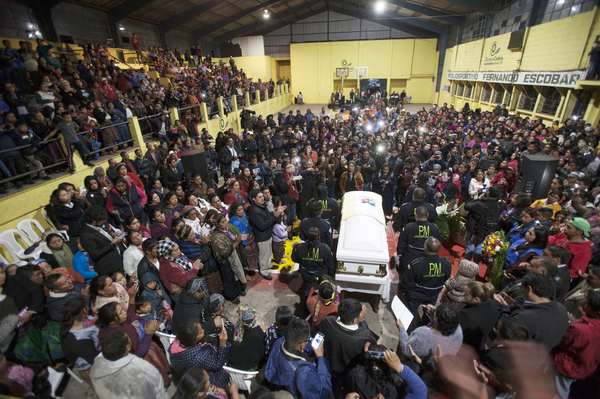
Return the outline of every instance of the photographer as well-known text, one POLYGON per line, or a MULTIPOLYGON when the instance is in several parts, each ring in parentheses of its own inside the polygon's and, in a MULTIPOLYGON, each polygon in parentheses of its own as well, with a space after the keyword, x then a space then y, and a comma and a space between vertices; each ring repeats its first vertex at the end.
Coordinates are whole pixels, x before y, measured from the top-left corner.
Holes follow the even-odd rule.
POLYGON ((373 187, 373 176, 376 171, 376 164, 374 159, 370 157, 370 152, 367 148, 362 151, 362 157, 356 159, 357 166, 360 167, 361 172, 365 183, 363 189, 365 191, 371 191, 373 187))
POLYGON ((441 151, 436 151, 423 165, 423 171, 426 172, 430 172, 433 170, 433 166, 436 164, 440 165, 442 171, 448 169, 448 167, 446 163, 443 159, 441 151))

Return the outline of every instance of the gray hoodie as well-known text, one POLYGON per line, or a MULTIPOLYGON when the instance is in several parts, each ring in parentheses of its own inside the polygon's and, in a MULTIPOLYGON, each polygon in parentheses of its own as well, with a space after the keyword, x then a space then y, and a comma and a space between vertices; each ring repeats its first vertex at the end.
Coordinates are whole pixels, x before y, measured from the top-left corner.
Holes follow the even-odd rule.
POLYGON ((163 380, 159 371, 147 361, 130 354, 116 361, 109 361, 100 353, 96 358, 92 367, 90 375, 94 389, 100 399, 113 399, 117 398, 140 399, 168 399, 167 393, 163 385, 163 380))

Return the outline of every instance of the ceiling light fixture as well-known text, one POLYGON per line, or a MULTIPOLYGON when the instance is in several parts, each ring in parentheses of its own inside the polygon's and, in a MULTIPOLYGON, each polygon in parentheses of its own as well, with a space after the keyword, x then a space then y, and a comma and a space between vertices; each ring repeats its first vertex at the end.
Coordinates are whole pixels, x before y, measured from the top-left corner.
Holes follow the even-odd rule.
POLYGON ((263 18, 268 19, 270 17, 268 13, 268 10, 264 10, 263 18))
POLYGON ((126 29, 123 27, 119 27, 119 31, 120 30, 122 31, 126 29))
POLYGON ((383 12, 385 9, 386 3, 383 1, 378 1, 375 5, 375 10, 378 12, 383 12))

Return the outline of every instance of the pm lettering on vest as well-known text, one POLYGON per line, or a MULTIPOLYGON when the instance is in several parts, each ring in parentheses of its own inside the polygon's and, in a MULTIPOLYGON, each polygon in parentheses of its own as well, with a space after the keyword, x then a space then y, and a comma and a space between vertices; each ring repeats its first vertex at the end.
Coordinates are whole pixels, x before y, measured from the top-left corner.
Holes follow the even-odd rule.
POLYGON ((440 263, 429 263, 429 273, 423 277, 441 277, 445 275, 442 271, 442 264, 440 263))

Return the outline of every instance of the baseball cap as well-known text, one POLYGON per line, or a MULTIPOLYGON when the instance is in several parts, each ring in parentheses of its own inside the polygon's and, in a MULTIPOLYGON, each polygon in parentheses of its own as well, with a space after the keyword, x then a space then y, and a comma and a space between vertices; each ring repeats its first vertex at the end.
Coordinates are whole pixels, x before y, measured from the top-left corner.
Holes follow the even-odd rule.
POLYGON ((571 222, 576 228, 583 231, 585 237, 590 237, 589 233, 590 227, 590 225, 588 221, 584 219, 579 217, 575 217, 571 222))
POLYGON ((435 155, 442 155, 442 152, 441 151, 437 151, 436 150, 435 155))
POLYGON ((282 153, 281 156, 283 158, 289 157, 289 154, 287 153, 282 153))

